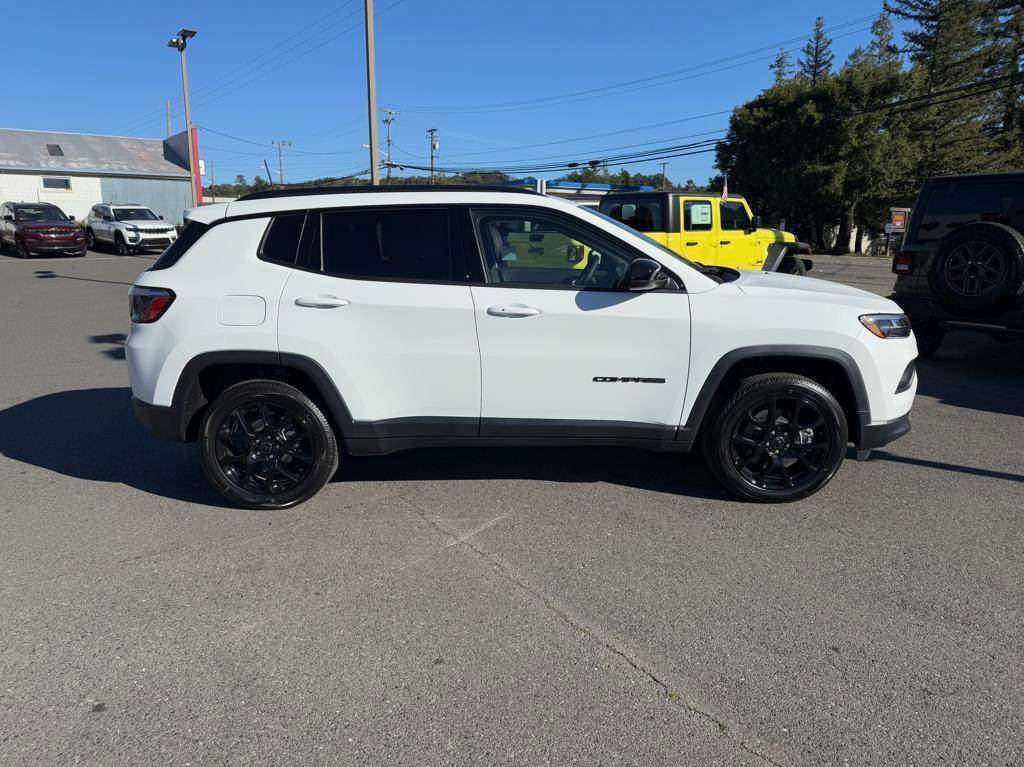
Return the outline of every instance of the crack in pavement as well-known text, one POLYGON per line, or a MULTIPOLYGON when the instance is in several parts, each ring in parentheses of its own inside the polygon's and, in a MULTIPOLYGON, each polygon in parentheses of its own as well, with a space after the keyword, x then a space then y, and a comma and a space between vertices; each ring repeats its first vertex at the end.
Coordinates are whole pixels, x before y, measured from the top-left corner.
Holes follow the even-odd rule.
POLYGON ((671 705, 701 717, 715 725, 721 735, 734 741, 738 747, 774 767, 783 767, 782 764, 745 741, 734 737, 728 724, 711 712, 700 707, 693 701, 683 702, 675 689, 639 660, 631 656, 628 651, 611 640, 603 637, 594 629, 571 615, 556 603, 554 599, 517 576, 503 563, 477 546, 471 539, 506 515, 502 515, 467 535, 462 536, 441 526, 429 513, 406 495, 399 495, 399 500, 404 501, 425 522, 434 530, 449 539, 446 547, 461 545, 489 564, 494 571, 533 599, 539 602, 567 626, 598 644, 641 674, 658 687, 671 705))

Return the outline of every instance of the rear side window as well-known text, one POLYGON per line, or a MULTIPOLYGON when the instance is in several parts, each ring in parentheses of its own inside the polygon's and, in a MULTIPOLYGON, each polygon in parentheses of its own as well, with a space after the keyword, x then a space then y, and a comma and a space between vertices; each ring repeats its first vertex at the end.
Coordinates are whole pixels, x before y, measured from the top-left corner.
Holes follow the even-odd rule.
POLYGON ((1024 182, 941 182, 931 186, 916 232, 916 240, 922 242, 937 241, 960 226, 981 221, 991 221, 1005 224, 1024 232, 1024 182))
POLYGON ((272 219, 261 245, 259 255, 261 259, 289 265, 295 265, 300 240, 305 219, 305 213, 276 216, 272 219))
POLYGON ((442 208, 416 209, 391 208, 330 211, 322 213, 322 249, 323 271, 330 275, 371 280, 452 281, 452 273, 447 210, 442 208))
POLYGON ((167 248, 150 268, 149 271, 165 269, 174 265, 187 251, 193 245, 201 238, 209 228, 208 225, 189 220, 177 239, 167 248))
POLYGON ((608 206, 601 206, 602 212, 614 219, 638 231, 645 232, 656 232, 663 231, 663 207, 661 199, 655 200, 635 200, 615 202, 608 206))

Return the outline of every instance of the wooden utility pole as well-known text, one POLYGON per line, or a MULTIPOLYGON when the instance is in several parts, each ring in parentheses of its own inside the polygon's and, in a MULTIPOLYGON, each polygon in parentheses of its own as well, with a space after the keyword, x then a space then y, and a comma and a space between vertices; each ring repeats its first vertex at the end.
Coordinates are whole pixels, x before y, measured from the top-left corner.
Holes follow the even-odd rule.
POLYGON ((378 132, 376 126, 377 101, 376 96, 375 70, 374 23, 373 0, 364 0, 366 43, 368 106, 369 147, 371 185, 376 186, 380 185, 378 155, 378 132))

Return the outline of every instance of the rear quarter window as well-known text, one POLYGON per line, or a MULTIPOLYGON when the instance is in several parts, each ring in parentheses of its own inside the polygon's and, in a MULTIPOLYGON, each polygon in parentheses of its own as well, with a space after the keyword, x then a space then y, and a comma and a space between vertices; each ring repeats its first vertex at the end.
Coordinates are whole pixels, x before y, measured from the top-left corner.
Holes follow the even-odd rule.
POLYGON ((194 221, 188 221, 177 239, 165 250, 151 267, 149 271, 166 269, 174 265, 206 232, 210 226, 194 221))

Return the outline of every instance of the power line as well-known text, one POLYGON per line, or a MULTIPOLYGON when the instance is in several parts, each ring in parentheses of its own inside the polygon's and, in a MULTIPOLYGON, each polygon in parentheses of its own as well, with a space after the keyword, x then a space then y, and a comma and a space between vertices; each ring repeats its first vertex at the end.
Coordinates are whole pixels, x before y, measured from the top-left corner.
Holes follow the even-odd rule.
MULTIPOLYGON (((495 111, 515 111, 519 109, 589 100, 578 97, 601 93, 600 98, 652 87, 657 87, 686 78, 661 82, 653 82, 684 73, 715 66, 769 51, 776 56, 778 47, 808 40, 813 35, 803 35, 737 54, 687 66, 655 75, 589 89, 532 99, 484 104, 454 106, 436 106, 396 105, 406 111, 464 113, 468 112, 481 113, 495 111), (627 88, 642 83, 652 83, 638 88, 627 88), (607 91, 620 91, 615 93, 603 93, 607 91)), ((872 14, 829 27, 826 31, 831 32, 860 24, 877 18, 872 14)), ((725 67, 718 71, 757 62, 763 59, 759 58, 725 67)), ((865 31, 869 26, 839 35, 835 35, 833 39, 865 31)))

